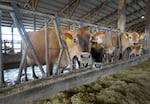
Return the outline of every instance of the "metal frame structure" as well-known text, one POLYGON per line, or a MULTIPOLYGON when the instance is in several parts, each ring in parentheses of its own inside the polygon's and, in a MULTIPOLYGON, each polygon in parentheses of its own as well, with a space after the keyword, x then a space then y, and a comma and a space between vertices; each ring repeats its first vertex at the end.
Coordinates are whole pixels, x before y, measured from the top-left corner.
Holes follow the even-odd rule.
MULTIPOLYGON (((33 47, 31 42, 28 37, 23 25, 19 20, 17 16, 17 13, 21 12, 25 14, 29 14, 34 16, 41 17, 45 20, 45 26, 46 34, 45 32, 46 37, 47 37, 48 33, 48 26, 47 22, 50 20, 52 20, 55 28, 56 29, 57 37, 59 42, 60 48, 61 49, 59 55, 58 61, 57 64, 57 68, 59 67, 63 52, 65 51, 68 57, 68 59, 70 59, 69 57, 69 53, 64 48, 64 46, 60 37, 61 34, 60 27, 59 28, 61 21, 62 23, 65 22, 70 22, 72 24, 79 24, 81 28, 81 26, 87 26, 97 28, 99 28, 99 30, 104 29, 102 30, 106 30, 106 31, 111 33, 111 31, 116 32, 117 32, 117 36, 119 34, 119 30, 118 29, 114 29, 96 25, 94 24, 86 23, 82 21, 73 20, 64 18, 59 18, 57 14, 54 16, 55 15, 50 15, 46 14, 33 11, 26 10, 22 9, 18 9, 15 5, 16 4, 12 4, 13 8, 5 5, 0 5, 0 9, 4 10, 8 10, 10 13, 20 33, 22 37, 22 39, 26 44, 27 48, 33 49, 32 50, 34 57, 38 64, 40 68, 42 73, 43 73, 43 75, 45 74, 39 62, 38 61, 37 55, 33 47)), ((21 63, 20 66, 19 75, 17 79, 17 81, 19 81, 21 77, 21 75, 23 68, 27 52, 26 50, 24 54, 22 57, 21 63)), ((48 63, 49 59, 46 59, 47 74, 48 72, 48 66, 49 68, 48 63)), ((46 46, 46 50, 48 51, 49 50, 48 47, 48 43, 46 46)), ((49 57, 48 52, 46 53, 46 57, 49 57)), ((46 38, 46 42, 48 42, 48 38, 47 38, 46 38)), ((59 75, 59 71, 58 69, 58 73, 59 75)), ((3 83, 2 80, 1 83, 3 83)))

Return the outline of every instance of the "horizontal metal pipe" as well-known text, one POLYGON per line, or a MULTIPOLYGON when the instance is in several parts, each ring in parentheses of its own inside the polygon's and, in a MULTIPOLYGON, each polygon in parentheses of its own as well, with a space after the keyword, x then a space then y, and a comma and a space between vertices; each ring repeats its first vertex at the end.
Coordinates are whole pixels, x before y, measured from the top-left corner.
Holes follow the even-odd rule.
POLYGON ((57 92, 67 90, 71 88, 79 86, 85 84, 93 82, 105 76, 107 76, 111 74, 113 74, 130 66, 134 66, 146 60, 150 57, 150 54, 148 54, 140 57, 136 57, 130 60, 128 60, 107 66, 103 67, 103 69, 99 70, 89 69, 83 70, 79 70, 75 73, 64 74, 64 75, 53 77, 49 77, 45 79, 37 80, 31 82, 31 81, 22 85, 15 86, 15 87, 0 89, 1 93, 0 98, 0 103, 3 104, 16 104, 18 103, 33 104, 32 100, 33 101, 45 99, 47 99, 57 93, 57 92))
MULTIPOLYGON (((26 14, 35 15, 49 18, 56 18, 52 15, 46 14, 34 11, 27 10, 23 9, 20 9, 20 12, 26 14)), ((0 4, 0 9, 5 10, 9 10, 7 11, 13 12, 13 8, 9 6, 0 4)))

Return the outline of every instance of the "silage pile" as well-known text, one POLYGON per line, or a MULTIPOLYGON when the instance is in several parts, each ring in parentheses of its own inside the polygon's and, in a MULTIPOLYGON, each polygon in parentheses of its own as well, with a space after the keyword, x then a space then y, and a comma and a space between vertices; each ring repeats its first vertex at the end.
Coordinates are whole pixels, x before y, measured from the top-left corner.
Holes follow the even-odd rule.
POLYGON ((131 67, 125 70, 123 70, 113 75, 108 76, 101 79, 97 81, 86 85, 80 86, 76 88, 71 89, 67 91, 61 92, 57 94, 50 99, 38 102, 37 104, 150 104, 150 60, 147 61, 134 67, 131 67))

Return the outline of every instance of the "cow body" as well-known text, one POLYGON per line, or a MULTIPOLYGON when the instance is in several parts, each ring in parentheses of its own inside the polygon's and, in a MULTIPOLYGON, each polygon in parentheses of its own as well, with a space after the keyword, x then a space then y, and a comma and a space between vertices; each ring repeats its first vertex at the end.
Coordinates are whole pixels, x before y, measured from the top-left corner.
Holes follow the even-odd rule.
MULTIPOLYGON (((118 36, 117 35, 115 32, 112 32, 110 37, 110 34, 106 34, 101 32, 98 32, 92 36, 92 40, 91 51, 93 58, 93 59, 95 62, 99 62, 101 63, 103 59, 107 64, 110 60, 112 62, 114 58, 114 54, 116 54, 115 52, 119 50, 122 51, 119 53, 123 54, 124 54, 124 53, 130 46, 134 46, 139 43, 139 34, 135 32, 130 33, 126 34, 122 34, 118 36)), ((116 55, 115 56, 116 58, 116 55)), ((119 55, 118 56, 119 58, 119 55)))
MULTIPOLYGON (((111 44, 110 39, 110 37, 105 35, 107 34, 104 34, 106 33, 101 32, 97 32, 96 34, 92 35, 91 42, 92 42, 91 45, 91 51, 92 57, 94 62, 96 62, 95 66, 95 68, 97 63, 102 63, 103 59, 106 59, 107 56, 107 58, 114 53, 115 49, 115 47, 111 44), (106 37, 107 37, 107 42, 106 41, 106 37)), ((98 65, 96 66, 100 66, 102 65, 98 65)), ((108 60, 109 59, 105 60, 108 61, 108 60)))
MULTIPOLYGON (((89 43, 86 42, 89 42, 90 34, 87 34, 87 29, 82 28, 78 30, 75 32, 70 32, 69 30, 62 28, 61 29, 61 33, 64 34, 69 34, 73 37, 77 37, 78 39, 78 43, 74 44, 70 44, 72 45, 68 47, 69 53, 71 57, 71 58, 75 56, 79 57, 79 59, 81 59, 80 54, 81 56, 82 52, 88 52, 89 48, 89 43), (85 38, 85 40, 80 41, 81 38, 85 38), (84 48, 83 46, 84 44, 84 48)), ((29 37, 38 56, 40 62, 43 66, 45 63, 45 31, 43 30, 35 32, 30 32, 29 35, 29 37)), ((52 75, 52 72, 53 66, 57 61, 59 55, 60 49, 60 48, 56 33, 55 28, 51 29, 48 29, 49 47, 49 56, 50 75, 52 75)), ((27 59, 27 64, 30 66, 36 65, 34 58, 32 54, 31 49, 28 49, 27 52, 26 61, 27 59)), ((62 60, 60 64, 60 67, 64 67, 63 68, 67 65, 68 61, 65 52, 63 52, 62 60)), ((73 40, 68 40, 68 42, 71 42, 73 40)))

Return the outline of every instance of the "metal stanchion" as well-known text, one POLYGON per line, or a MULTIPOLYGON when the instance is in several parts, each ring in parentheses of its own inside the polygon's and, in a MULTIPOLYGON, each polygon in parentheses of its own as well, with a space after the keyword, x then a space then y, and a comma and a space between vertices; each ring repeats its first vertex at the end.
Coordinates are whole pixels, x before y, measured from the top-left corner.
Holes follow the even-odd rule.
POLYGON ((2 36, 1 25, 1 21, 2 11, 0 11, 0 87, 3 87, 4 83, 4 75, 2 65, 2 36))

